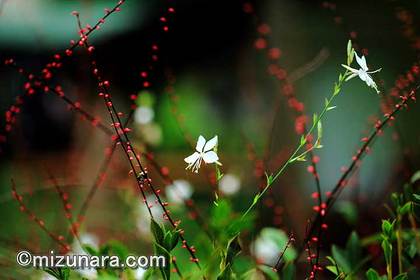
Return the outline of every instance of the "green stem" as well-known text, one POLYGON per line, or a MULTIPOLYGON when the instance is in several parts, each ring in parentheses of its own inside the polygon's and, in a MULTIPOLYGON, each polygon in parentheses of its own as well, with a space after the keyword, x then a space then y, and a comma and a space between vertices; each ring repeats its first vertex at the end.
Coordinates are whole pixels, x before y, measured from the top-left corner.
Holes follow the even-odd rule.
POLYGON ((402 229, 401 222, 401 215, 398 214, 397 217, 397 229, 396 233, 397 243, 397 252, 398 264, 399 274, 403 273, 402 254, 402 238, 401 233, 402 229))
POLYGON ((288 159, 276 172, 274 176, 267 176, 267 183, 263 190, 256 194, 252 203, 244 213, 240 219, 244 219, 255 206, 259 202, 260 198, 264 195, 274 182, 285 170, 289 165, 308 153, 308 152, 315 147, 312 147, 300 153, 302 149, 306 144, 308 138, 313 132, 325 115, 328 110, 329 112, 333 99, 340 93, 342 85, 344 84, 346 78, 350 73, 346 70, 344 74, 340 74, 338 82, 335 84, 333 92, 330 98, 326 99, 325 105, 323 109, 310 128, 305 135, 301 137, 300 143, 288 159))
POLYGON ((387 280, 392 280, 392 264, 391 262, 387 262, 386 268, 387 272, 387 280))

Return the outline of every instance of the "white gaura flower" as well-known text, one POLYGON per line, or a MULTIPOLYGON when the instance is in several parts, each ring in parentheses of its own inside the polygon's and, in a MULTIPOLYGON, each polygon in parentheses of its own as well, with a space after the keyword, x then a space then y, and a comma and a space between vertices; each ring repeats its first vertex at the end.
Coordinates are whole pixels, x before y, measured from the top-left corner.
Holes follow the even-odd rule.
POLYGON ((167 197, 169 201, 179 204, 188 199, 192 196, 193 190, 192 186, 189 182, 185 180, 179 179, 180 180, 175 180, 172 184, 167 187, 165 191, 167 197))
MULTIPOLYGON (((273 228, 263 228, 257 237, 250 245, 251 250, 251 254, 255 256, 258 262, 274 266, 285 247, 287 243, 289 238, 284 231, 279 229, 273 228)), ((288 262, 293 260, 297 257, 297 253, 291 244, 284 253, 284 261, 288 262)))
POLYGON ((226 174, 220 179, 219 184, 219 189, 223 194, 228 195, 232 195, 236 193, 240 188, 240 184, 241 184, 240 180, 236 175, 232 174, 226 174))
POLYGON ((185 169, 190 169, 197 174, 203 160, 207 164, 215 163, 221 165, 218 161, 219 158, 214 150, 216 148, 218 141, 218 137, 216 136, 211 139, 206 143, 206 141, 204 137, 200 135, 198 139, 196 147, 196 151, 191 155, 185 158, 184 160, 188 165, 185 169))
POLYGON ((376 84, 373 80, 370 74, 372 74, 381 71, 381 68, 373 71, 367 71, 370 69, 368 69, 365 56, 359 57, 355 51, 355 54, 356 60, 361 69, 358 69, 358 70, 344 64, 341 65, 352 73, 344 80, 347 81, 357 76, 369 86, 375 89, 378 94, 380 92, 379 91, 376 84))

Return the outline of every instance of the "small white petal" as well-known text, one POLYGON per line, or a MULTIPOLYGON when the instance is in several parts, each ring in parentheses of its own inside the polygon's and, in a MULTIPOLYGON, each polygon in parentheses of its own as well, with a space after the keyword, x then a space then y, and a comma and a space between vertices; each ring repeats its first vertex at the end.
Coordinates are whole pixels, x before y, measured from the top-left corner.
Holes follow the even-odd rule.
POLYGON ((364 55, 360 58, 357 54, 356 52, 355 54, 357 63, 358 63, 361 68, 365 71, 369 70, 368 69, 365 56, 364 55))
POLYGON ((375 84, 375 83, 369 74, 366 74, 366 83, 369 87, 373 87, 375 84))
POLYGON ((342 64, 342 66, 353 73, 358 73, 358 70, 350 67, 344 64, 342 64))
POLYGON ((193 164, 195 162, 199 159, 200 155, 199 153, 195 152, 195 153, 185 158, 184 161, 189 164, 193 164))
POLYGON ((206 162, 204 163, 210 164, 208 163, 213 163, 217 162, 219 158, 218 158, 217 154, 213 151, 209 151, 203 154, 203 160, 206 162))
POLYGON ((197 152, 202 152, 205 144, 206 142, 205 138, 201 135, 200 135, 197 142, 196 149, 197 152))
POLYGON ((216 134, 216 136, 209 140, 204 147, 203 153, 204 152, 206 152, 213 149, 217 144, 218 140, 218 136, 216 134))
POLYGON ((355 77, 359 74, 355 73, 352 73, 352 74, 348 76, 345 80, 346 82, 355 77))
POLYGON ((366 72, 369 74, 371 74, 379 72, 383 69, 381 68, 378 69, 373 71, 366 72))

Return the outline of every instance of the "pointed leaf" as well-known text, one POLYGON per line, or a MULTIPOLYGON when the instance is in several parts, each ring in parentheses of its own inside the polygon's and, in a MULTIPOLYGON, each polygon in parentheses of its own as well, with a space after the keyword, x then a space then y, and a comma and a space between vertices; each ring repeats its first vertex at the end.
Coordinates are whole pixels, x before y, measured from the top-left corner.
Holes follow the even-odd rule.
POLYGON ((151 219, 151 225, 150 223, 151 231, 154 237, 156 242, 160 245, 163 244, 164 238, 164 232, 163 230, 157 222, 153 219, 151 219))

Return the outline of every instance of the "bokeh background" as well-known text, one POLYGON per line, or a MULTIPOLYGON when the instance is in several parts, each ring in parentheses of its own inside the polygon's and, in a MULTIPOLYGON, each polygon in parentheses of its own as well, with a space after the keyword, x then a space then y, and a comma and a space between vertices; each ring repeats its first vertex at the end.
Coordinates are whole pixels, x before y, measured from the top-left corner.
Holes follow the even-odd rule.
MULTIPOLYGON (((418 51, 405 36, 401 12, 403 8, 412 12, 411 32, 417 34, 420 1, 338 1, 334 2, 283 0, 254 2, 258 19, 243 12, 243 1, 173 0, 177 13, 170 19, 169 32, 163 34, 160 15, 167 7, 167 1, 127 1, 120 12, 111 16, 89 40, 95 46, 98 62, 109 80, 116 105, 122 112, 129 112, 131 95, 141 93, 132 124, 132 139, 142 147, 147 143, 158 162, 169 169, 172 178, 187 181, 193 190, 193 197, 202 213, 208 213, 213 203, 215 187, 208 183, 214 169, 207 167, 198 175, 185 170, 184 158, 192 152, 185 135, 195 141, 200 134, 209 139, 215 135, 219 137, 219 154, 233 194, 228 189, 224 195, 231 197, 235 210, 244 210, 257 190, 259 181, 254 175, 255 162, 249 159, 249 145, 253 146, 258 157, 263 155, 270 141, 267 170, 275 171, 299 139, 295 132, 295 118, 281 92, 278 81, 267 73, 269 62, 265 52, 256 48, 260 23, 270 24, 269 43, 281 50, 279 63, 293 78, 295 93, 304 104, 309 115, 321 109, 346 58, 346 44, 351 31, 357 32, 357 42, 368 52, 367 59, 373 69, 383 68, 375 78, 387 94, 400 74, 404 74, 418 60, 418 51), (159 43, 159 59, 150 75, 150 86, 145 88, 140 74, 149 64, 152 43, 159 43), (177 102, 172 102, 167 88, 171 82, 177 102), (278 114, 273 114, 276 101, 279 105, 278 114), (326 8, 325 3, 335 4, 335 9, 326 8), (175 106, 179 115, 171 112, 175 106)), ((52 232, 67 232, 65 214, 48 174, 52 172, 69 196, 74 209, 78 209, 95 179, 110 142, 109 137, 83 120, 55 95, 42 93, 27 97, 13 129, 2 146, 0 162, 0 243, 0 277, 27 278, 29 271, 17 267, 13 260, 14 254, 18 249, 29 248, 40 252, 55 248, 54 242, 22 213, 10 193, 12 177, 27 206, 41 217, 52 232)), ((383 204, 390 190, 399 186, 419 167, 419 112, 416 104, 399 115, 395 126, 388 129, 374 144, 371 155, 364 159, 331 219, 338 223, 328 238, 330 242, 342 243, 353 228, 372 233, 379 225, 380 219, 373 223, 368 222, 384 213, 383 204), (351 223, 356 212, 364 218, 356 225, 351 223), (401 137, 396 140, 396 129, 401 137)), ((0 0, 0 55, 2 60, 11 56, 28 71, 38 73, 54 53, 66 50, 71 39, 78 39, 77 22, 70 12, 79 11, 83 24, 94 24, 103 14, 103 8, 114 6, 114 1, 0 0)), ((137 253, 151 253, 148 224, 122 151, 117 148, 105 181, 91 202, 82 231, 87 240, 96 245, 111 239, 119 240, 137 253)), ((374 116, 380 116, 381 98, 357 78, 345 85, 337 101, 337 109, 331 112, 324 122, 324 148, 316 152, 320 159, 318 167, 323 191, 331 190, 341 174, 340 168, 349 164, 360 142, 373 125, 374 116)), ((267 208, 255 228, 271 226, 294 232, 299 239, 303 239, 306 220, 313 215, 311 194, 315 189, 314 181, 305 163, 293 166, 275 184, 270 195, 278 208, 277 218, 274 224, 272 210, 267 208)), ((97 95, 96 83, 89 70, 89 55, 79 49, 52 81, 60 84, 70 99, 80 101, 84 109, 110 123, 102 101, 97 95)), ((9 67, 3 65, 0 69, 1 113, 5 112, 17 96, 24 92, 25 78, 9 67)), ((165 185, 156 172, 149 170, 157 185, 165 185)), ((30 277, 37 279, 44 276, 40 271, 30 277)), ((0 122, 4 128, 5 120, 3 113, 0 122)), ((194 235, 186 233, 194 241, 194 235)))

